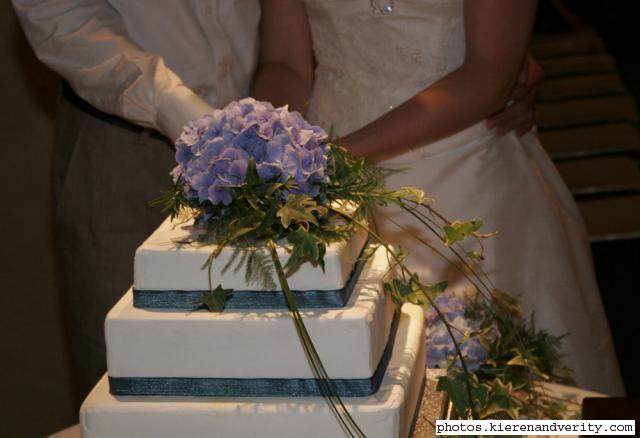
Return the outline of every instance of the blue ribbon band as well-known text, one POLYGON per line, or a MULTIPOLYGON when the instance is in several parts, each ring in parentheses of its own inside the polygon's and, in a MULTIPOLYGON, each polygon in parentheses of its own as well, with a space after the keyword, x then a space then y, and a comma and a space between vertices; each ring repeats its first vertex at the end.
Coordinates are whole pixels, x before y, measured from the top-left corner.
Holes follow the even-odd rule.
MULTIPOLYGON (((319 308, 340 308, 345 306, 349 299, 367 261, 363 257, 367 244, 365 244, 344 288, 333 290, 320 290, 292 291, 297 305, 300 309, 319 308)), ((194 303, 201 298, 203 291, 197 290, 188 291, 178 290, 140 290, 133 288, 133 304, 135 308, 152 309, 196 310, 202 306, 194 303)), ((230 297, 225 303, 225 309, 288 309, 282 290, 274 291, 234 290, 230 297)))
MULTIPOLYGON (((192 396, 245 397, 275 397, 322 396, 318 379, 313 378, 296 378, 292 379, 278 378, 192 378, 170 377, 115 377, 109 376, 110 393, 114 395, 192 396)), ((378 391, 387 368, 392 352, 399 321, 399 312, 394 317, 386 346, 380 361, 372 377, 355 379, 331 379, 338 395, 342 397, 363 397, 371 395, 378 391)))

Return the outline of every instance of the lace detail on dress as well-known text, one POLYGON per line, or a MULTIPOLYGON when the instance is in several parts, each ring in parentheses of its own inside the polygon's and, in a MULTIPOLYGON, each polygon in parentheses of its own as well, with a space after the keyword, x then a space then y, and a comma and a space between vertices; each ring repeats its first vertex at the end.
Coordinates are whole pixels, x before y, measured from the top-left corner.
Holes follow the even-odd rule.
POLYGON ((463 0, 396 0, 393 12, 389 14, 375 13, 368 0, 305 0, 313 38, 313 46, 317 62, 315 81, 308 116, 310 120, 323 126, 333 128, 336 135, 343 135, 361 127, 385 113, 456 68, 462 63, 464 52, 463 0))

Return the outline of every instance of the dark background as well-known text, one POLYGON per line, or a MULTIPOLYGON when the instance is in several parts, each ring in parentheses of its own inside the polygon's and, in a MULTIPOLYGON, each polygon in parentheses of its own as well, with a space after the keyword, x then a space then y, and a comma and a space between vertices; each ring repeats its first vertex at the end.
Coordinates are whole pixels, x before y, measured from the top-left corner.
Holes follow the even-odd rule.
MULTIPOLYGON (((59 87, 59 79, 36 60, 21 32, 9 2, 3 2, 0 9, 0 92, 3 108, 0 123, 1 142, 0 153, 0 237, 2 244, 0 255, 0 402, 2 409, 0 437, 36 437, 46 435, 76 422, 80 400, 73 399, 73 380, 65 342, 63 320, 59 308, 60 280, 57 270, 52 223, 50 163, 55 103, 59 87)), ((598 277, 629 391, 640 395, 640 383, 635 371, 638 362, 640 289, 636 274, 640 269, 639 239, 625 239, 620 241, 596 243, 594 247, 598 277)), ((640 31, 636 2, 572 0, 566 3, 603 37, 607 51, 614 55, 626 86, 637 100, 640 96, 640 31)), ((545 1, 537 28, 538 32, 548 34, 567 30, 566 24, 545 1)))
MULTIPOLYGON (((638 281, 640 266, 640 223, 636 223, 636 237, 610 240, 599 240, 592 243, 592 249, 596 272, 603 302, 608 317, 628 395, 640 398, 640 352, 638 348, 640 332, 640 285, 638 281)), ((581 22, 567 22, 567 17, 562 17, 553 1, 543 0, 539 2, 539 9, 535 32, 539 36, 546 37, 568 32, 581 32, 583 27, 594 29, 603 41, 607 52, 615 58, 616 65, 627 92, 635 99, 637 108, 640 101, 640 25, 638 21, 640 10, 640 3, 620 0, 606 1, 564 0, 565 5, 581 22)), ((637 171, 640 156, 637 154, 629 156, 635 161, 637 171)), ((635 197, 626 198, 640 204, 637 193, 635 197)), ((635 204, 636 212, 639 206, 635 204)))

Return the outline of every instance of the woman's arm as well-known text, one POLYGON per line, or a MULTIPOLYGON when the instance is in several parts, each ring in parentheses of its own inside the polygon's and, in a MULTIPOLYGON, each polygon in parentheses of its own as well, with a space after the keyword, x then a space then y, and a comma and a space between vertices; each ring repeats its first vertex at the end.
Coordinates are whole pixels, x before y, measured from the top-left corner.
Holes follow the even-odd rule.
MULTIPOLYGON (((536 8, 536 0, 475 0, 465 2, 466 57, 462 66, 398 107, 361 129, 341 139, 341 143, 348 147, 354 154, 376 159, 381 159, 453 134, 504 109, 507 100, 522 67, 536 8)), ((304 6, 297 0, 262 0, 262 16, 260 28, 260 60, 252 95, 258 99, 270 101, 278 106, 286 104, 304 113, 313 81, 313 57, 310 31, 304 6)), ((530 123, 525 118, 532 114, 525 109, 518 111, 509 111, 496 121, 497 127, 519 128, 530 123)), ((526 95, 534 96, 535 82, 526 95)), ((529 100, 522 100, 525 107, 529 100)))
POLYGON ((252 94, 257 99, 271 102, 276 106, 289 105, 291 109, 296 110, 304 114, 310 95, 313 80, 314 68, 311 36, 305 8, 303 4, 297 0, 261 0, 262 14, 260 25, 260 48, 259 63, 255 78, 252 94))
POLYGON ((505 106, 511 89, 517 78, 525 55, 536 10, 536 0, 466 0, 465 7, 466 53, 463 65, 409 100, 361 129, 343 138, 341 142, 355 154, 375 159, 384 159, 425 143, 429 143, 453 134, 486 118, 505 106))

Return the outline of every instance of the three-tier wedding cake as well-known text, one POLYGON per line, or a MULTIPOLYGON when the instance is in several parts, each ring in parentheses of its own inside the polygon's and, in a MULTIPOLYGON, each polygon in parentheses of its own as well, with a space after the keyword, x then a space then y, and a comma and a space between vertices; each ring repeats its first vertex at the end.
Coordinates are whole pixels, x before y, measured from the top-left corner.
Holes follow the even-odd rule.
MULTIPOLYGON (((190 225, 166 220, 137 250, 135 260, 135 284, 108 313, 105 327, 108 363, 108 371, 86 399, 79 413, 83 438, 132 437, 340 437, 345 435, 324 397, 296 333, 281 291, 262 290, 246 283, 243 269, 224 268, 234 255, 229 247, 218 255, 210 276, 200 269, 211 254, 211 246, 188 244, 195 231, 190 225), (197 308, 197 295, 211 288, 209 279, 234 291, 220 314, 197 308)), ((325 269, 306 262, 289 272, 288 278, 312 340, 337 391, 356 423, 367 437, 409 437, 420 400, 425 371, 424 320, 421 308, 407 303, 398 311, 383 291, 382 282, 391 269, 385 249, 367 251, 366 235, 356 233, 348 240, 329 245, 325 255, 325 269)), ((283 261, 288 257, 286 246, 277 249, 283 261)))

